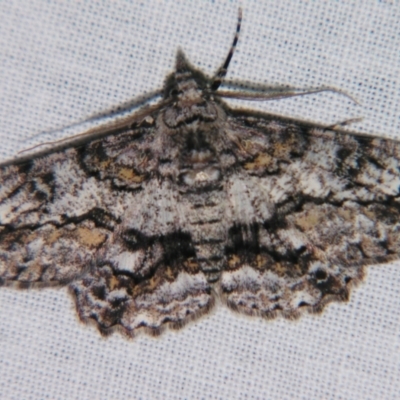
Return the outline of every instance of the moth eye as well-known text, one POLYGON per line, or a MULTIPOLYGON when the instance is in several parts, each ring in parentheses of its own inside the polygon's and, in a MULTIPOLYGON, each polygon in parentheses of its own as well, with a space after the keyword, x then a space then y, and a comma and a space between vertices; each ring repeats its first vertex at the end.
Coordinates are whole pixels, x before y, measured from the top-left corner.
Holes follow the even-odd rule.
POLYGON ((176 89, 172 89, 170 92, 170 96, 173 96, 174 97, 178 95, 179 93, 180 92, 176 89))

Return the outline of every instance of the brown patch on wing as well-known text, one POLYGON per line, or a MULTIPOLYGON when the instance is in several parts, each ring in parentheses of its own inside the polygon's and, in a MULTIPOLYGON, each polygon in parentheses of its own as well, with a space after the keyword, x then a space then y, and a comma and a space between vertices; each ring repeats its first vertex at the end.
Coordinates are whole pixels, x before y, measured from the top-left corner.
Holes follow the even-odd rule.
POLYGON ((141 183, 145 180, 145 176, 137 174, 133 169, 124 167, 121 167, 115 170, 118 176, 118 178, 122 180, 127 183, 141 183))
POLYGON ((323 211, 324 210, 316 209, 310 209, 312 210, 307 210, 306 212, 299 214, 298 213, 294 219, 294 221, 295 225, 299 227, 304 231, 312 230, 313 229, 321 223, 326 217, 326 216, 323 211))
POLYGON ((36 284, 40 286, 59 284, 64 284, 78 276, 90 266, 97 251, 106 241, 109 234, 107 230, 95 227, 92 221, 83 221, 78 224, 70 224, 60 227, 49 224, 39 227, 34 230, 28 229, 21 229, 1 234, 0 241, 0 279, 5 284, 17 283, 27 286, 36 284))
POLYGON ((103 243, 106 239, 108 237, 104 234, 102 230, 97 228, 93 229, 89 229, 85 227, 79 227, 77 230, 77 234, 81 243, 85 246, 93 247, 97 247, 103 243))
POLYGON ((275 161, 269 154, 263 153, 257 156, 252 162, 248 162, 244 164, 244 168, 247 170, 262 170, 267 169, 273 165, 275 161))

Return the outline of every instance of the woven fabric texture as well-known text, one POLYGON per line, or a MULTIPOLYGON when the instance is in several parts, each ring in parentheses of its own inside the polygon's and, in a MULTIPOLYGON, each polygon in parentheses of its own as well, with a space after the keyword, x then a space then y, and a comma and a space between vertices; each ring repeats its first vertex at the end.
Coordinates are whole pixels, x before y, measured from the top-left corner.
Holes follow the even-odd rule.
MULTIPOLYGON (((370 267, 364 283, 354 290, 348 304, 330 304, 321 315, 307 315, 294 322, 279 318, 271 321, 240 316, 220 305, 215 311, 177 332, 168 331, 157 339, 143 335, 129 341, 117 333, 104 340, 95 329, 79 323, 71 298, 65 288, 21 291, 0 287, 0 397, 6 399, 306 399, 396 399, 400 392, 400 262, 370 267)), ((228 53, 235 30, 239 4, 234 1, 122 1, 96 2, 25 0, 3 2, 0 8, 0 161, 5 160, 28 146, 60 137, 52 132, 162 87, 165 76, 173 70, 176 51, 180 46, 194 65, 212 76, 228 53)), ((398 0, 318 1, 269 0, 265 1, 242 1, 243 15, 242 34, 228 74, 229 79, 273 85, 283 84, 298 87, 328 86, 343 90, 358 100, 358 104, 341 94, 325 93, 272 102, 247 102, 246 106, 278 114, 330 124, 361 116, 363 120, 348 127, 352 130, 400 139, 400 55, 398 46, 400 31, 400 6, 398 0)))

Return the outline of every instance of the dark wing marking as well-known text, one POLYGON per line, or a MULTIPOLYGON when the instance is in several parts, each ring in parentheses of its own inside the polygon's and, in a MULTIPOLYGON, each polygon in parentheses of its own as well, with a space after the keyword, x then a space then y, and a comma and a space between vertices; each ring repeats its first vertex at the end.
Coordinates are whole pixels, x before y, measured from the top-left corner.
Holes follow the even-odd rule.
POLYGON ((320 310, 331 300, 347 300, 351 284, 363 278, 363 266, 391 261, 400 258, 400 215, 399 198, 400 176, 400 142, 356 135, 316 127, 310 124, 270 117, 236 112, 234 118, 228 118, 228 136, 237 143, 236 157, 241 160, 241 171, 227 184, 231 213, 236 215, 228 234, 227 255, 227 268, 221 275, 220 289, 229 307, 251 315, 274 316, 279 312, 288 317, 298 316, 301 309, 320 310))

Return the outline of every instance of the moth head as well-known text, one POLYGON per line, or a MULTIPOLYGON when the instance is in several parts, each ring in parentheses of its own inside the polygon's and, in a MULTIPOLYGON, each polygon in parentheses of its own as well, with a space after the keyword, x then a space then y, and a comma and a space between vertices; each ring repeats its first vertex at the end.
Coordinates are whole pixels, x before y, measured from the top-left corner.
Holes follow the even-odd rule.
POLYGON ((191 65, 187 58, 181 49, 179 49, 176 56, 175 70, 167 79, 164 86, 164 98, 175 98, 178 100, 182 100, 186 98, 191 98, 191 99, 204 97, 204 93, 208 89, 210 80, 200 71, 191 65))

